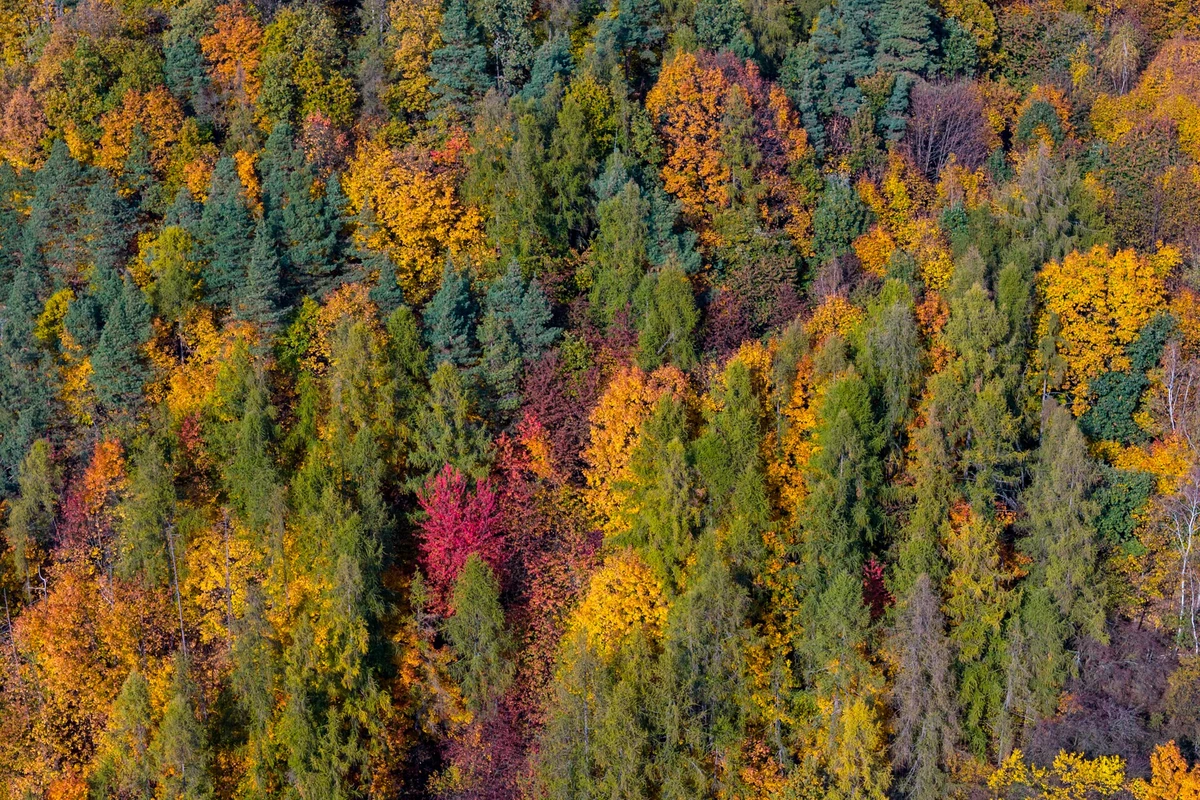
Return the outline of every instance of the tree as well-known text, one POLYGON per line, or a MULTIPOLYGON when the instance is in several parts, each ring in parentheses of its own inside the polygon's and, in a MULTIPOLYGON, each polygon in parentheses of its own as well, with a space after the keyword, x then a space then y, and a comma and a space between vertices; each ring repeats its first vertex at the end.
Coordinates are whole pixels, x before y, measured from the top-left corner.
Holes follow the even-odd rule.
POLYGON ((424 316, 427 338, 435 364, 447 362, 457 368, 469 367, 474 360, 476 350, 475 331, 476 304, 471 292, 467 275, 455 268, 448 258, 443 271, 441 285, 427 307, 424 316))
POLYGON ((862 373, 883 408, 881 419, 883 433, 893 439, 899 429, 911 416, 913 402, 922 378, 922 355, 918 327, 910 297, 904 291, 902 295, 888 306, 888 295, 881 296, 876 307, 872 308, 862 330, 862 343, 857 362, 862 373))
POLYGON ((631 518, 628 539, 637 545, 664 588, 672 594, 682 588, 684 565, 692 552, 694 532, 699 522, 699 508, 693 496, 695 488, 692 463, 686 448, 688 437, 685 410, 679 400, 668 395, 659 400, 651 417, 645 421, 638 444, 630 457, 631 489, 630 504, 635 511, 631 518))
POLYGON ((658 272, 647 275, 642 281, 637 293, 637 304, 640 308, 639 363, 645 370, 653 369, 665 363, 670 363, 682 369, 690 369, 695 359, 694 331, 699 322, 700 315, 695 303, 691 283, 681 269, 675 266, 669 266, 658 272))
POLYGON ((345 202, 337 173, 330 175, 325 184, 323 193, 315 194, 313 185, 315 178, 311 167, 301 159, 301 166, 287 173, 286 203, 282 210, 282 230, 287 248, 287 263, 298 273, 292 278, 303 289, 319 294, 329 288, 331 280, 339 267, 342 221, 345 202))
POLYGON ((144 677, 135 669, 126 678, 116 699, 107 729, 100 744, 100 767, 92 780, 94 789, 101 797, 120 797, 132 800, 148 800, 152 799, 157 771, 151 747, 152 714, 149 687, 144 677))
POLYGON ((499 599, 500 588, 494 573, 478 552, 471 552, 455 581, 452 602, 453 614, 446 623, 447 638, 458 658, 451 670, 462 687, 469 706, 476 715, 489 715, 495 712, 497 702, 511 680, 512 669, 506 658, 511 645, 499 599))
POLYGON ((944 630, 945 621, 929 576, 923 573, 913 585, 897 614, 895 627, 889 637, 889 648, 895 661, 896 677, 892 689, 892 700, 896 715, 896 737, 893 752, 893 762, 901 776, 900 786, 915 800, 933 800, 944 797, 950 784, 949 767, 958 735, 956 696, 949 643, 944 630))
POLYGON ((652 641, 660 641, 667 618, 668 608, 662 587, 642 558, 631 548, 612 553, 594 573, 574 617, 574 625, 581 632, 588 647, 607 660, 640 635, 645 635, 652 641))
POLYGON ((429 72, 432 83, 429 90, 433 97, 428 114, 432 116, 464 117, 468 115, 472 101, 484 93, 492 83, 486 72, 486 50, 479 42, 478 34, 471 20, 465 0, 447 0, 439 29, 442 46, 431 52, 429 72))
POLYGON ((54 463, 50 443, 44 439, 36 440, 22 461, 17 481, 19 494, 12 500, 5 532, 17 574, 24 581, 27 593, 30 587, 30 574, 36 570, 50 541, 61 480, 61 469, 54 463))
MULTIPOLYGON (((693 749, 689 755, 693 759, 702 752, 720 754, 730 751, 740 740, 745 719, 745 646, 751 634, 745 625, 748 603, 746 592, 736 581, 730 567, 719 554, 714 535, 710 531, 697 544, 696 564, 690 585, 670 611, 667 618, 664 659, 683 725, 683 750, 693 749)), ((686 757, 669 766, 663 783, 687 786, 697 779, 685 774, 670 774, 672 768, 690 771, 686 757)), ((708 782, 701 779, 699 788, 703 789, 708 782)))
POLYGON ((481 355, 478 367, 491 397, 491 405, 497 421, 503 421, 520 406, 520 380, 523 363, 519 344, 510 320, 493 313, 489 313, 484 316, 479 332, 481 355))
POLYGON ((246 4, 236 1, 217 6, 213 19, 211 32, 199 39, 204 56, 210 64, 209 80, 232 110, 249 108, 254 105, 262 82, 259 71, 263 33, 261 23, 246 4))
POLYGON ((234 290, 241 280, 252 249, 254 226, 247 204, 244 188, 238 175, 234 160, 227 156, 217 162, 199 224, 199 231, 206 263, 203 272, 205 294, 210 301, 219 305, 229 305, 234 290))
POLYGON ((551 326, 552 312, 548 299, 536 278, 526 283, 522 276, 519 264, 516 259, 511 259, 505 272, 494 281, 485 298, 484 311, 510 323, 522 361, 527 364, 537 361, 555 342, 561 333, 560 329, 551 326))
POLYGON ((265 221, 259 221, 256 227, 245 278, 232 288, 231 312, 235 319, 252 323, 269 335, 279 324, 281 313, 276 305, 280 296, 280 265, 276 250, 275 239, 265 221))
POLYGON ((1151 768, 1151 776, 1149 781, 1143 778, 1137 778, 1130 783, 1129 790, 1137 800, 1189 800, 1200 792, 1200 769, 1193 765, 1190 769, 1177 744, 1173 740, 1156 746, 1150 758, 1151 768))
POLYGON ((530 22, 532 7, 530 0, 475 0, 472 10, 483 26, 491 40, 491 51, 496 60, 500 88, 511 93, 521 87, 532 63, 534 46, 530 22))
POLYGON ((666 394, 682 395, 683 375, 673 368, 665 367, 648 376, 638 368, 621 370, 612 378, 591 414, 591 442, 582 456, 587 465, 583 473, 588 487, 584 491, 584 499, 607 536, 622 533, 626 530, 628 513, 627 498, 631 486, 630 459, 637 444, 643 422, 650 416, 659 400, 666 394))
POLYGON ((196 302, 199 286, 200 266, 193 258, 196 248, 193 238, 183 226, 171 225, 164 227, 149 250, 147 262, 154 281, 146 288, 151 303, 160 316, 168 320, 179 321, 196 302))
POLYGON ((987 143, 983 109, 977 87, 971 81, 961 80, 950 83, 933 83, 921 81, 914 86, 910 95, 911 115, 906 127, 904 142, 915 165, 931 180, 936 179, 951 159, 968 169, 978 168, 987 157, 987 143))
POLYGON ((771 522, 772 513, 767 493, 766 470, 760 447, 764 420, 762 398, 755 390, 750 369, 740 357, 731 360, 713 393, 716 408, 709 417, 707 429, 695 443, 696 468, 708 494, 707 515, 722 534, 721 555, 745 578, 754 575, 761 567, 764 554, 763 537, 771 522))
POLYGON ((404 292, 398 281, 395 264, 387 254, 380 253, 363 262, 368 271, 376 271, 378 276, 375 286, 371 289, 370 298, 380 310, 381 314, 386 317, 405 304, 404 292), (377 267, 377 270, 371 270, 370 267, 377 267))
MULTIPOLYGON (((36 249, 40 257, 51 272, 69 280, 77 264, 85 263, 83 238, 80 234, 90 192, 87 187, 88 172, 71 154, 63 139, 56 137, 46 161, 37 172, 34 181, 34 193, 29 202, 29 214, 25 224, 25 250, 36 249)), ((117 228, 111 227, 106 230, 111 237, 124 235, 117 228)))
POLYGON ((813 214, 813 252, 822 261, 838 256, 847 251, 852 241, 866 231, 869 212, 846 180, 831 176, 813 214))
POLYGON ((251 585, 248 589, 246 612, 233 628, 233 643, 230 650, 232 665, 231 685, 246 716, 249 749, 248 782, 254 791, 267 792, 272 785, 273 747, 270 728, 275 712, 276 692, 278 688, 279 648, 270 625, 264 615, 263 594, 259 587, 251 585))
POLYGON ((141 290, 130 279, 125 279, 122 294, 113 301, 108 310, 105 324, 93 358, 93 383, 102 408, 108 415, 119 416, 137 407, 143 400, 142 389, 151 375, 141 349, 151 335, 150 308, 141 290))
POLYGON ((556 126, 550 140, 549 159, 545 172, 550 196, 550 211, 549 230, 560 247, 583 247, 594 226, 594 214, 591 184, 596 178, 607 147, 613 140, 615 123, 612 94, 590 75, 579 75, 572 81, 557 115, 556 126))
POLYGON ((122 505, 122 521, 118 549, 117 572, 127 579, 139 578, 146 585, 153 587, 161 584, 169 573, 178 617, 180 640, 180 652, 186 656, 187 646, 179 568, 184 556, 179 527, 177 498, 172 467, 160 442, 152 439, 141 444, 134 457, 128 495, 122 505))
POLYGON ((214 795, 209 763, 210 755, 204 731, 193 709, 195 688, 188 675, 188 658, 181 653, 177 656, 170 696, 161 722, 151 745, 159 767, 159 783, 166 795, 184 800, 203 800, 214 795))
POLYGON ((923 0, 886 0, 872 20, 877 42, 875 61, 876 67, 892 73, 927 74, 934 70, 937 45, 934 29, 939 15, 923 0))
POLYGON ((83 226, 88 239, 88 253, 94 269, 101 271, 122 269, 128 257, 128 234, 133 220, 128 208, 117 192, 117 188, 108 173, 104 171, 88 192, 83 226))
POLYGON ((806 502, 805 527, 807 531, 805 561, 809 568, 826 580, 842 573, 858 575, 868 546, 874 541, 880 524, 879 492, 883 481, 881 457, 882 438, 871 408, 869 391, 865 382, 852 372, 835 380, 827 389, 819 412, 816 433, 817 450, 810 462, 808 479, 810 493, 806 502))
POLYGON ((410 303, 423 305, 439 287, 438 277, 444 269, 447 256, 454 258, 461 267, 465 256, 477 263, 483 258, 483 218, 479 209, 460 202, 458 195, 458 171, 443 160, 434 161, 429 153, 409 148, 405 150, 391 149, 383 136, 361 146, 343 176, 341 184, 350 201, 349 210, 361 219, 355 234, 356 246, 388 254, 397 267, 399 283, 410 303), (373 222, 367 225, 360 224, 364 215, 373 222))
POLYGON ((1099 640, 1104 639, 1104 612, 1101 600, 1097 595, 1095 524, 1098 509, 1091 493, 1100 478, 1088 455, 1086 441, 1066 409, 1051 403, 1044 416, 1037 462, 1032 483, 1022 496, 1027 515, 1021 548, 1033 561, 1030 579, 1046 587, 1064 618, 1069 620, 1080 634, 1099 640))
POLYGON ((632 308, 635 293, 650 265, 648 249, 650 206, 637 183, 631 179, 612 197, 602 199, 597 206, 598 229, 592 244, 593 267, 589 292, 590 310, 595 318, 606 325, 611 324, 618 314, 632 308))
MULTIPOLYGON (((423 569, 429 579, 434 608, 440 610, 449 607, 451 590, 455 589, 465 565, 471 556, 476 555, 491 569, 500 569, 504 558, 504 541, 496 495, 487 479, 479 482, 469 491, 467 476, 448 463, 438 474, 427 481, 417 498, 426 517, 420 522, 423 569)), ((477 574, 471 579, 477 582, 483 579, 477 574)), ((469 587, 474 593, 480 586, 473 585, 469 587)))
POLYGON ((1079 753, 1059 752, 1049 768, 1028 765, 1018 748, 1010 754, 988 780, 989 789, 1005 798, 1028 797, 1045 800, 1058 797, 1082 800, 1091 797, 1112 797, 1123 789, 1125 781, 1125 764, 1121 756, 1100 756, 1092 760, 1079 753))

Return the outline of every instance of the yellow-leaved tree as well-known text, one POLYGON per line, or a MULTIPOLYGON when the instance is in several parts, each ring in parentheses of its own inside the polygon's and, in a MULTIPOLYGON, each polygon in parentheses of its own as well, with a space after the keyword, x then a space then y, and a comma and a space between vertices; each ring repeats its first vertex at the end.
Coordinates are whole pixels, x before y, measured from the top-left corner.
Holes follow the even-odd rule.
POLYGON ((1045 337, 1057 324, 1060 352, 1067 364, 1062 388, 1071 393, 1073 413, 1080 415, 1088 409, 1088 381, 1106 372, 1127 369, 1129 365, 1124 351, 1150 320, 1167 306, 1165 278, 1180 261, 1179 250, 1166 246, 1153 256, 1142 256, 1129 249, 1110 253, 1106 247, 1099 245, 1086 252, 1072 252, 1061 261, 1047 264, 1038 277, 1038 290, 1042 308, 1038 324, 1038 337, 1045 337))
POLYGON ((993 798, 1035 798, 1039 800, 1091 800, 1115 796, 1125 786, 1125 764, 1120 756, 1101 756, 1091 760, 1078 753, 1059 752, 1049 769, 1027 764, 1021 750, 1015 749, 987 781, 993 798))
POLYGON ((666 621, 667 605, 662 588, 645 562, 631 549, 625 549, 608 557, 592 577, 587 594, 576 612, 574 625, 585 633, 589 646, 604 656, 612 654, 628 636, 641 629, 655 639, 661 636, 666 621))
POLYGON ((681 397, 686 386, 686 379, 677 368, 669 366, 661 367, 649 375, 636 366, 621 369, 611 380, 591 416, 591 442, 583 456, 587 466, 584 471, 587 486, 584 493, 585 501, 604 533, 609 536, 625 532, 635 511, 629 504, 634 477, 630 465, 630 458, 639 441, 642 424, 649 418, 659 399, 669 392, 681 397))
POLYGON ((461 203, 457 195, 455 165, 414 149, 399 150, 378 139, 362 145, 346 173, 344 186, 353 210, 372 223, 360 226, 356 234, 361 243, 374 250, 386 251, 395 263, 397 278, 409 302, 422 303, 436 291, 446 255, 465 254, 477 260, 484 255, 483 219, 478 209, 461 203))
POLYGON ((1200 764, 1189 768, 1175 741, 1172 740, 1157 746, 1151 756, 1151 776, 1149 781, 1139 778, 1132 781, 1129 786, 1129 790, 1137 800, 1200 800, 1200 764))

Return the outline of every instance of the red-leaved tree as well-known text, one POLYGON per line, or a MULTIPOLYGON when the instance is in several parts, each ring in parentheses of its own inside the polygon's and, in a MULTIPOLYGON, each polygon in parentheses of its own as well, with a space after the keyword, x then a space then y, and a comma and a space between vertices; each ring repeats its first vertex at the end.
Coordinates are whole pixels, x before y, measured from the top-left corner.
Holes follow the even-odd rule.
POLYGON ((435 613, 449 612, 448 602, 461 569, 471 554, 476 553, 499 575, 504 561, 504 542, 498 500, 489 480, 479 481, 472 492, 465 476, 453 466, 446 464, 439 473, 428 480, 418 498, 427 518, 420 524, 421 560, 431 592, 431 603, 435 613))

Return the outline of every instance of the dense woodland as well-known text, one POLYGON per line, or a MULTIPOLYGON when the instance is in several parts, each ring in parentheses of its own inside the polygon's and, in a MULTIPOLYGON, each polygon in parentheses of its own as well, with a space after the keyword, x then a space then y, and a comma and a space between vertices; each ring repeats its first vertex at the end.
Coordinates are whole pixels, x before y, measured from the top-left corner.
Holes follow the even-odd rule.
POLYGON ((1181 0, 0 0, 0 799, 203 798, 570 800, 1197 799, 1200 790, 1200 534, 1200 3, 1181 0))

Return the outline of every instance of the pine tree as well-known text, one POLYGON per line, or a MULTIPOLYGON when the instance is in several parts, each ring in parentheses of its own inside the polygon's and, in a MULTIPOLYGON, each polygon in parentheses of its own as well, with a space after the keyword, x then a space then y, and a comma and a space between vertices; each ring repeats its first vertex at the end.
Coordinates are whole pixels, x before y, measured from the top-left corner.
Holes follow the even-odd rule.
POLYGON ((653 369, 664 363, 671 363, 683 369, 689 369, 696 360, 694 333, 700 321, 700 313, 696 306, 691 283, 681 269, 672 265, 644 277, 637 292, 636 303, 639 313, 638 363, 645 369, 653 369))
POLYGON ((136 669, 127 676, 115 701, 108 725, 99 745, 99 768, 90 781, 97 796, 103 798, 126 798, 130 800, 149 800, 153 798, 157 770, 151 745, 152 712, 148 682, 136 669))
POLYGON ((256 584, 247 588, 246 612, 233 628, 233 644, 230 650, 232 666, 231 682, 247 721, 248 748, 251 754, 248 766, 248 782, 252 790, 266 796, 273 784, 272 753, 274 747, 270 727, 275 711, 275 693, 277 689, 280 652, 269 623, 266 618, 262 592, 256 584))
POLYGON ((181 186, 177 192, 174 201, 165 214, 163 222, 164 227, 180 227, 194 236, 199 229, 202 208, 195 200, 190 190, 185 186, 181 186))
POLYGON ((203 273, 206 295, 211 303, 228 306, 233 291, 243 276, 252 245, 254 226, 246 201, 245 192, 237 173, 233 159, 227 156, 218 161, 214 170, 208 198, 204 206, 199 225, 200 239, 207 262, 203 273))
POLYGON ((546 39, 535 51, 529 77, 519 96, 526 100, 535 100, 543 96, 550 83, 557 78, 562 80, 571 73, 573 66, 570 38, 562 34, 555 34, 546 39))
POLYGON ((937 40, 933 30, 938 16, 925 0, 884 0, 880 8, 871 21, 877 44, 875 55, 875 63, 878 68, 891 73, 908 73, 910 77, 929 75, 934 67, 934 59, 937 48, 937 40))
POLYGON ((830 383, 820 409, 820 422, 816 434, 817 450, 810 463, 808 480, 810 492, 805 513, 805 563, 811 574, 817 575, 810 585, 816 586, 837 575, 858 575, 869 544, 874 540, 881 524, 880 493, 883 482, 881 451, 883 442, 870 402, 870 394, 864 381, 852 371, 830 383))
POLYGON ((395 264, 387 253, 379 253, 365 259, 363 265, 366 272, 376 272, 378 276, 376 284, 370 291, 370 298, 376 305, 385 318, 389 316, 397 309, 405 304, 404 292, 398 281, 395 269, 395 264))
POLYGON ((422 487, 427 479, 448 463, 463 473, 478 479, 486 474, 490 451, 490 443, 477 415, 473 399, 459 371, 445 360, 436 366, 431 380, 428 401, 417 409, 413 421, 413 445, 409 455, 409 484, 415 489, 422 487))
POLYGON ((79 236, 88 197, 87 180, 89 176, 88 170, 75 160, 62 138, 55 138, 48 158, 34 176, 34 192, 29 204, 29 214, 25 227, 27 247, 39 249, 42 259, 52 272, 68 279, 75 265, 83 262, 83 236, 79 236))
POLYGON ((93 384, 102 408, 110 415, 120 415, 138 407, 144 399, 142 390, 151 373, 142 353, 142 346, 150 337, 150 309, 140 289, 127 278, 121 296, 110 305, 93 360, 93 384))
POLYGON ((444 267, 441 287, 431 300, 424 313, 426 335, 435 364, 446 360, 455 367, 466 368, 474 361, 476 351, 475 332, 476 305, 471 293, 467 276, 455 268, 448 258, 444 267))
POLYGON ((474 12, 491 40, 491 51, 496 60, 500 88, 509 94, 520 88, 528 74, 534 53, 534 42, 530 24, 532 13, 532 0, 474 0, 474 12))
POLYGON ((745 575, 752 575, 760 568, 763 555, 763 534, 770 522, 770 508, 767 493, 765 466, 759 446, 763 416, 762 405, 752 386, 750 373, 743 361, 734 359, 726 368, 721 387, 714 392, 719 407, 711 416, 704 434, 695 442, 696 466, 708 494, 707 512, 712 525, 722 527, 726 532, 722 539, 723 554, 745 575))
POLYGON ((282 315, 276 303, 280 295, 280 264, 276 251, 275 238, 264 221, 260 220, 256 226, 253 243, 244 281, 239 282, 233 289, 232 314, 235 319, 253 323, 268 335, 277 328, 282 315))
POLYGON ((161 189, 156 179, 151 159, 151 146, 149 138, 139 123, 135 128, 131 140, 129 151, 122 166, 120 178, 122 189, 136 198, 138 211, 142 214, 161 213, 162 198, 161 189))
POLYGON ((1105 617, 1101 598, 1097 594, 1097 544, 1095 540, 1095 522, 1099 509, 1091 494, 1099 479, 1098 471, 1088 456, 1086 440, 1067 410, 1052 402, 1047 406, 1042 429, 1042 437, 1032 483, 1021 496, 1028 517, 1023 527, 1027 535, 1020 543, 1021 550, 1033 560, 1029 581, 1045 587, 1065 619, 1069 619, 1079 632, 1097 640, 1104 640, 1105 617))
POLYGON ((922 354, 918 329, 911 298, 907 291, 899 290, 901 296, 889 305, 884 305, 885 296, 881 296, 879 307, 873 308, 870 317, 864 325, 862 346, 856 358, 860 371, 883 408, 881 421, 886 435, 894 437, 900 425, 913 415, 912 405, 922 378, 922 354))
POLYGON ((261 197, 264 217, 269 218, 279 234, 284 232, 283 210, 287 202, 290 179, 293 172, 303 167, 303 154, 294 146, 294 130, 289 122, 282 120, 274 124, 265 142, 258 162, 258 166, 262 179, 261 197))
POLYGON ((669 395, 660 399, 652 416, 644 424, 640 440, 630 459, 630 468, 634 478, 630 504, 636 510, 631 521, 629 537, 644 555, 644 559, 667 590, 673 592, 682 589, 685 565, 693 549, 693 539, 699 523, 699 506, 694 500, 693 469, 686 445, 688 439, 685 412, 681 403, 669 395))
POLYGON ((592 249, 595 264, 589 296, 591 311, 598 321, 609 325, 618 313, 632 307, 634 294, 649 266, 648 241, 649 232, 647 224, 651 214, 650 204, 645 200, 637 183, 630 179, 618 194, 601 202, 597 207, 598 230, 592 249))
POLYGON ((821 75, 822 92, 818 95, 822 113, 827 116, 835 113, 847 117, 852 117, 862 100, 862 92, 856 82, 872 72, 875 43, 872 30, 872 24, 879 11, 881 0, 839 0, 839 2, 820 10, 810 40, 821 75))
POLYGON ((171 25, 163 35, 163 71, 167 86, 174 95, 187 104, 202 117, 211 111, 210 91, 207 67, 199 40, 203 30, 210 21, 209 12, 202 4, 184 3, 175 7, 171 17, 171 25))
POLYGON ((84 227, 88 241, 88 252, 90 261, 98 272, 117 271, 123 268, 128 257, 128 237, 133 218, 127 206, 117 193, 117 188, 107 172, 102 172, 89 191, 87 197, 84 227))
POLYGON ((159 767, 159 785, 166 796, 183 800, 206 800, 213 797, 213 787, 210 769, 210 755, 205 732, 194 711, 196 689, 189 676, 189 660, 181 654, 176 657, 175 670, 169 699, 152 746, 159 767))
POLYGON ((443 116, 466 117, 475 98, 483 94, 493 83, 487 76, 487 53, 470 18, 465 0, 447 0, 439 30, 442 46, 431 54, 429 73, 432 83, 430 90, 433 97, 429 114, 433 118, 443 116))
POLYGON ((892 689, 892 702, 895 709, 896 738, 893 748, 893 762, 902 776, 901 786, 913 800, 938 800, 946 796, 950 784, 948 768, 957 739, 957 714, 954 679, 951 669, 951 654, 944 627, 945 621, 928 575, 923 573, 913 585, 897 613, 895 627, 889 636, 889 648, 896 658, 897 674, 892 689))
POLYGON ((42 286, 40 252, 35 248, 25 252, 16 271, 0 321, 0 435, 0 465, 3 469, 4 484, 8 489, 13 486, 19 465, 36 439, 44 433, 53 419, 59 397, 60 371, 52 355, 40 346, 34 335, 35 323, 42 310, 38 295, 42 286))
POLYGON ((11 502, 5 537, 11 552, 17 575, 24 581, 27 593, 30 588, 30 574, 36 569, 42 554, 49 544, 54 522, 58 491, 61 483, 61 470, 53 462, 49 441, 40 438, 33 445, 21 463, 17 484, 19 493, 11 502))
POLYGON ((453 613, 446 625, 447 637, 457 657, 451 672, 458 680, 474 714, 487 715, 494 713, 497 702, 511 681, 512 669, 506 658, 511 645, 499 599, 499 584, 491 569, 478 554, 470 554, 455 584, 453 595, 453 613))
POLYGON ((485 312, 506 321, 510 326, 522 359, 527 364, 536 361, 559 337, 561 330, 550 325, 552 314, 549 302, 536 278, 526 284, 522 277, 518 262, 512 258, 505 273, 498 278, 489 289, 484 306, 485 312))
POLYGON ((19 195, 22 182, 11 165, 6 162, 0 164, 0 279, 10 285, 17 263, 21 246, 22 234, 21 216, 18 211, 16 199, 19 195))
POLYGON ((523 364, 519 344, 510 321, 504 317, 494 313, 489 313, 484 316, 479 332, 481 355, 478 368, 489 393, 495 420, 502 425, 519 406, 521 401, 520 382, 523 364))
POLYGON ((728 754, 739 745, 745 721, 745 648, 752 634, 745 624, 749 606, 749 598, 719 554, 714 533, 708 532, 697 543, 696 563, 690 585, 670 610, 665 635, 664 665, 669 675, 669 685, 681 716, 683 746, 680 760, 667 768, 663 784, 692 785, 697 792, 694 796, 707 796, 713 789, 708 780, 677 774, 676 769, 692 772, 689 762, 703 753, 728 754))
POLYGON ((118 575, 128 580, 140 579, 145 585, 156 586, 166 584, 173 574, 166 536, 170 536, 174 526, 177 500, 173 483, 174 475, 162 446, 158 441, 150 440, 139 445, 134 454, 129 490, 122 507, 122 524, 119 531, 118 550, 116 569, 118 575))
POLYGON ((283 229, 288 243, 288 263, 297 273, 295 278, 304 289, 318 294, 329 287, 331 278, 337 271, 339 264, 339 234, 341 226, 340 185, 336 173, 327 180, 324 193, 314 196, 313 187, 315 176, 311 168, 302 161, 302 166, 292 171, 288 177, 286 197, 287 201, 282 214, 283 229))
POLYGON ((720 0, 701 0, 696 3, 692 21, 697 37, 704 48, 715 52, 729 51, 744 59, 751 57, 754 53, 753 37, 747 27, 748 19, 745 6, 740 2, 720 2, 720 0))
POLYGON ((824 261, 840 255, 848 250, 851 242, 866 231, 869 212, 845 179, 831 176, 813 214, 813 250, 818 259, 824 261))

